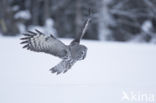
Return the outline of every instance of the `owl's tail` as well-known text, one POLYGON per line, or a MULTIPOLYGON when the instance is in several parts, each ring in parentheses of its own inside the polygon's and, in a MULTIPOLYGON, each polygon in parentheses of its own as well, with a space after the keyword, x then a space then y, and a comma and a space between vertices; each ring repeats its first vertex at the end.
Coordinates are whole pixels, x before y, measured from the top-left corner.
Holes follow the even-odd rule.
POLYGON ((63 60, 58 64, 54 67, 49 70, 53 73, 57 73, 57 75, 61 73, 64 73, 68 71, 72 66, 75 62, 74 60, 69 60, 65 59, 63 60))

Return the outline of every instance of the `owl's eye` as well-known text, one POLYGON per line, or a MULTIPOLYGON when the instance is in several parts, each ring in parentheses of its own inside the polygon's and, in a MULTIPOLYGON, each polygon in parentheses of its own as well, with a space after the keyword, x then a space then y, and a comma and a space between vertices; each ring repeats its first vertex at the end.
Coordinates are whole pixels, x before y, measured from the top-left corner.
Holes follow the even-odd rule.
POLYGON ((85 51, 82 51, 81 54, 81 56, 84 56, 85 55, 85 51))
POLYGON ((84 53, 84 51, 81 51, 81 55, 85 54, 84 53))

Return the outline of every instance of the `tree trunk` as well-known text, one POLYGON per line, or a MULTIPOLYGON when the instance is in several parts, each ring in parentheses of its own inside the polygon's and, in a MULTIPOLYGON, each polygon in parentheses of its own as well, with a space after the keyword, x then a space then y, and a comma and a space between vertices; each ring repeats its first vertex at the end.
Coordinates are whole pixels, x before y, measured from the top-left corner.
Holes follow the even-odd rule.
POLYGON ((31 12, 32 16, 32 24, 34 25, 38 25, 39 23, 39 11, 40 7, 39 9, 40 0, 33 0, 32 3, 32 8, 31 12))
POLYGON ((43 18, 44 24, 45 22, 49 17, 49 8, 50 10, 49 6, 49 2, 50 4, 49 0, 44 0, 44 11, 43 18))
POLYGON ((75 27, 76 25, 75 29, 75 33, 76 35, 75 36, 80 34, 81 30, 82 26, 81 28, 82 24, 82 19, 81 6, 81 0, 76 0, 75 6, 76 4, 75 8, 76 7, 75 21, 75 27))
POLYGON ((108 40, 111 34, 111 32, 108 27, 112 22, 113 21, 108 11, 108 6, 107 8, 108 3, 112 0, 102 0, 101 4, 102 2, 102 6, 99 10, 99 20, 98 27, 99 25, 98 29, 99 27, 98 34, 98 39, 101 40, 108 40))
POLYGON ((0 3, 1 9, 0 7, 1 11, 0 10, 1 13, 0 18, 0 22, 1 32, 5 35, 17 35, 18 31, 19 33, 17 26, 16 21, 15 23, 13 12, 12 13, 11 8, 9 4, 8 0, 2 0, 1 5, 0 3))

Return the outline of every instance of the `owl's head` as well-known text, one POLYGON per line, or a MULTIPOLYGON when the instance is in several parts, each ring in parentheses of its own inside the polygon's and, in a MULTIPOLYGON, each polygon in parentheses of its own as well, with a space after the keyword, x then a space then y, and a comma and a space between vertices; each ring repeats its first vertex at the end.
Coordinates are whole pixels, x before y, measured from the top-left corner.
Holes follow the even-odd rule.
POLYGON ((87 51, 87 47, 83 45, 75 44, 77 45, 71 45, 70 47, 72 59, 77 60, 81 60, 85 59, 87 51))

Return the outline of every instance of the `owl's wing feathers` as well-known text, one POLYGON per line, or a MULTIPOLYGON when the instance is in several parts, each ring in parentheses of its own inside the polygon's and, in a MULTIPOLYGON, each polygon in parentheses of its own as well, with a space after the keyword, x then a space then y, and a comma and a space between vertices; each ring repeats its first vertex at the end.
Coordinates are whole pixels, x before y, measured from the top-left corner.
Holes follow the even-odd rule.
POLYGON ((84 23, 83 27, 80 34, 78 35, 77 36, 71 43, 71 44, 75 42, 80 43, 80 41, 83 37, 87 30, 89 23, 91 20, 91 14, 89 10, 89 15, 85 22, 84 23))
POLYGON ((69 59, 64 59, 58 64, 54 67, 49 70, 53 73, 57 73, 58 74, 67 72, 74 64, 76 61, 72 59, 71 59, 67 58, 69 59))
POLYGON ((37 32, 27 31, 29 32, 24 34, 25 37, 21 38, 22 41, 21 44, 26 44, 22 47, 24 48, 28 48, 26 49, 34 51, 39 52, 44 52, 50 54, 51 54, 58 57, 63 58, 66 56, 67 52, 67 46, 63 43, 57 39, 52 35, 49 36, 44 34, 38 30, 35 31, 37 32))

